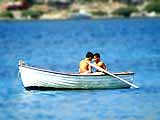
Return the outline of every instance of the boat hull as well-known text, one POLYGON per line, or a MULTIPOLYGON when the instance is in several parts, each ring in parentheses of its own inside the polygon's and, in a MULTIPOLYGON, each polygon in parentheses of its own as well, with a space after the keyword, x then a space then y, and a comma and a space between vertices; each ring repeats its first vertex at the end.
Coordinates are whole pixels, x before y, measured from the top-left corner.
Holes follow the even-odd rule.
MULTIPOLYGON (((88 75, 72 74, 60 73, 52 71, 41 69, 24 65, 23 66, 19 66, 19 69, 21 77, 22 82, 24 87, 28 90, 47 90, 64 89, 62 90, 75 89, 79 90, 82 89, 113 89, 130 88, 131 86, 127 84, 122 81, 118 80, 118 79, 108 75, 88 75)), ((114 74, 130 82, 132 82, 134 73, 125 73, 121 74, 114 74)))

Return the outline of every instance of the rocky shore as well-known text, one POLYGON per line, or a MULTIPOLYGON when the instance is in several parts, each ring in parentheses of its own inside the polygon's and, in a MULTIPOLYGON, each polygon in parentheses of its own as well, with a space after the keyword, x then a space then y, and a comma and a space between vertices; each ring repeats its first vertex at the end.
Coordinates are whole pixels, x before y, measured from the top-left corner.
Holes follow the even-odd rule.
POLYGON ((81 4, 83 3, 78 2, 74 2, 66 7, 61 8, 63 7, 58 8, 57 6, 52 6, 45 4, 34 4, 28 8, 24 9, 12 9, 8 10, 5 8, 5 4, 1 4, 0 7, 0 19, 2 20, 6 20, 6 19, 10 20, 14 19, 18 20, 22 20, 41 19, 82 19, 80 18, 95 19, 109 18, 126 17, 128 18, 133 17, 159 17, 160 15, 160 9, 159 12, 152 10, 153 11, 148 11, 147 12, 146 7, 151 3, 147 1, 140 4, 135 4, 129 5, 125 3, 121 2, 114 1, 110 2, 109 1, 107 2, 97 1, 95 2, 88 2, 81 4))

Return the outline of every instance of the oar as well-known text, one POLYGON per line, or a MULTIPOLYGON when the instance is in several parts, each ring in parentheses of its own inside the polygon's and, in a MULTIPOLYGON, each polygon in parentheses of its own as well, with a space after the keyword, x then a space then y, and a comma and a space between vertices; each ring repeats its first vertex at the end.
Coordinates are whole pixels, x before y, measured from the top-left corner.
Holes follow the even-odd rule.
POLYGON ((95 64, 87 62, 89 65, 95 68, 100 71, 105 73, 115 78, 117 78, 117 79, 122 81, 130 85, 135 88, 140 88, 138 86, 130 82, 128 82, 128 81, 121 78, 107 71, 100 67, 95 65, 95 64))

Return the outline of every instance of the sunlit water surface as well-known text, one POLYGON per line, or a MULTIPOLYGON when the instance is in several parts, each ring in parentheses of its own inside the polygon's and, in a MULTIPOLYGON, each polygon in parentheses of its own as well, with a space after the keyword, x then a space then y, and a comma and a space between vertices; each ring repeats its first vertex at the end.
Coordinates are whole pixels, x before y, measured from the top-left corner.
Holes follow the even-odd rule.
POLYGON ((160 54, 160 18, 155 19, 121 19, 99 20, 83 20, 53 21, 1 21, 0 24, 0 102, 0 120, 82 120, 160 120, 160 103, 159 105, 160 97, 160 54), (99 52, 103 61, 107 64, 108 69, 112 72, 129 71, 135 72, 134 83, 140 87, 140 89, 128 89, 106 90, 91 90, 47 91, 26 91, 23 87, 21 80, 18 76, 18 60, 23 59, 28 64, 42 68, 63 72, 73 73, 78 72, 79 61, 85 57, 86 51, 99 52))

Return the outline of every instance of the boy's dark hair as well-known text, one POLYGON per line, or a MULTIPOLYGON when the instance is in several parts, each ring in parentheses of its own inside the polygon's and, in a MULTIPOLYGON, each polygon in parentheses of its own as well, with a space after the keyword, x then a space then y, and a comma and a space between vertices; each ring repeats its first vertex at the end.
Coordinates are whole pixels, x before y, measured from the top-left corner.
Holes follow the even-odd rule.
POLYGON ((91 57, 92 59, 93 57, 94 56, 92 52, 87 52, 86 57, 87 58, 91 57))
POLYGON ((97 57, 100 58, 100 54, 99 53, 96 53, 93 55, 97 57))

